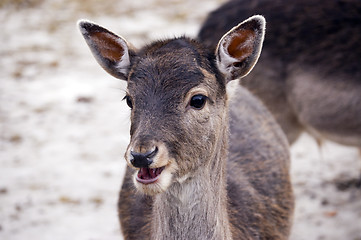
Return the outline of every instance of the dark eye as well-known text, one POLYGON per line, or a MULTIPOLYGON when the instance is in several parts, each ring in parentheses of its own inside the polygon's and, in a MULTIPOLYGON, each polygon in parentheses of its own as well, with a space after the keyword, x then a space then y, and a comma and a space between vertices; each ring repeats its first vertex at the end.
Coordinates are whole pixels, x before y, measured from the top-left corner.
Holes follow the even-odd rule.
POLYGON ((126 100, 126 102, 130 109, 131 108, 132 110, 133 106, 133 103, 130 97, 131 96, 126 95, 123 99, 124 100, 126 100))
POLYGON ((199 110, 203 108, 206 102, 207 98, 206 96, 199 94, 200 95, 196 95, 191 98, 190 102, 190 106, 194 108, 199 110))

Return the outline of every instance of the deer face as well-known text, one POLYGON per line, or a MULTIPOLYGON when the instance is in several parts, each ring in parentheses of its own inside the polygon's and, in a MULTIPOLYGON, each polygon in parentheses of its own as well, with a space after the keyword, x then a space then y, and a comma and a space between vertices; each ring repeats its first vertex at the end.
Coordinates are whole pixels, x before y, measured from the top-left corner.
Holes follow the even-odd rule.
POLYGON ((181 38, 156 42, 138 51, 132 50, 124 39, 95 24, 85 21, 79 23, 81 31, 91 50, 100 65, 109 73, 128 82, 127 92, 125 99, 131 110, 131 140, 125 155, 128 165, 135 169, 134 182, 137 189, 147 194, 152 195, 163 192, 176 181, 181 182, 200 173, 211 159, 215 157, 224 140, 222 133, 227 130, 227 111, 226 82, 244 76, 248 73, 257 61, 263 40, 264 28, 264 19, 259 16, 246 21, 233 29, 222 38, 215 53, 211 53, 202 48, 201 44, 186 38, 181 38))
POLYGON ((153 194, 166 190, 173 181, 181 179, 185 176, 192 176, 213 154, 225 111, 225 83, 218 73, 220 79, 216 78, 217 73, 211 71, 210 62, 195 43, 183 38, 160 43, 146 48, 138 56, 129 74, 126 100, 132 109, 131 120, 131 141, 125 155, 129 165, 137 168, 134 178, 137 188, 147 193, 153 194))

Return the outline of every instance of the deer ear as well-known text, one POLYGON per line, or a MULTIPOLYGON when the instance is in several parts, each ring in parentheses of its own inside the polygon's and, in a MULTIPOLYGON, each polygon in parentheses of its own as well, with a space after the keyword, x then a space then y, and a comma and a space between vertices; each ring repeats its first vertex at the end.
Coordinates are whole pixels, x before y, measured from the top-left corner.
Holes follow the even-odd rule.
POLYGON ((97 61, 101 66, 105 70, 110 74, 115 77, 121 79, 126 80, 129 72, 130 64, 130 56, 133 54, 130 54, 128 44, 125 39, 121 37, 94 23, 84 20, 78 21, 78 25, 82 34, 92 53, 97 61))
POLYGON ((218 69, 225 75, 227 82, 235 79, 244 77, 250 72, 256 63, 260 55, 264 38, 265 30, 265 20, 263 16, 258 15, 251 17, 232 29, 222 37, 218 44, 216 51, 218 69))

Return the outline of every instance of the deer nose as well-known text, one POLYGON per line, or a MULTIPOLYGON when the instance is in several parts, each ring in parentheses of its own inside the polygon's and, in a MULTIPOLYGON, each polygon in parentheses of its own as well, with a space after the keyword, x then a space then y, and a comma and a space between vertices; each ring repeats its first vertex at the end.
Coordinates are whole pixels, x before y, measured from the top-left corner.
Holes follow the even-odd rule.
POLYGON ((150 163, 151 165, 153 161, 153 157, 157 154, 159 148, 155 147, 154 150, 149 151, 145 153, 141 153, 130 151, 130 153, 132 157, 132 159, 130 159, 131 164, 135 167, 140 168, 146 168, 150 166, 150 163))

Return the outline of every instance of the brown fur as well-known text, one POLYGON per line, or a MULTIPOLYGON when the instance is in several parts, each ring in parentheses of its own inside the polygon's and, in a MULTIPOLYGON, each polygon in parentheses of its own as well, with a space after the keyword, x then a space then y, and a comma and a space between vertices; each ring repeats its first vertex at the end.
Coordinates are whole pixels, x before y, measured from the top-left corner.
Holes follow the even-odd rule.
POLYGON ((322 1, 300 0, 290 2, 286 0, 232 0, 210 14, 199 32, 199 39, 211 47, 215 48, 219 38, 231 27, 242 19, 255 14, 264 15, 267 21, 267 28, 264 48, 259 62, 250 75, 239 82, 261 99, 278 121, 286 134, 290 143, 294 142, 303 130, 307 131, 318 139, 325 138, 343 144, 361 148, 361 44, 361 1, 355 0, 322 1))
MULTIPOLYGON (((229 102, 225 85, 236 77, 242 77, 252 69, 258 58, 262 44, 264 29, 264 19, 258 15, 232 29, 220 42, 216 53, 206 48, 199 42, 184 37, 156 42, 129 54, 130 58, 121 58, 120 62, 109 61, 115 54, 103 55, 109 48, 92 39, 92 31, 106 32, 110 37, 110 45, 114 43, 113 34, 99 26, 86 22, 80 22, 80 28, 95 57, 107 71, 127 81, 128 85, 126 98, 132 110, 131 117, 131 140, 125 155, 128 165, 119 199, 118 210, 122 231, 126 239, 287 239, 290 231, 293 212, 293 198, 289 172, 289 154, 287 140, 271 115, 259 100, 242 87, 237 85, 234 96, 229 102), (141 154, 155 153, 151 158, 143 162, 149 170, 165 167, 156 182, 149 184, 140 183, 136 177, 138 171, 145 167, 136 168, 134 153, 141 154), (202 94, 207 97, 204 105, 200 109, 191 105, 191 98, 202 94), (117 75, 117 68, 120 64, 122 73, 117 75)), ((124 39, 119 38, 119 46, 124 47, 123 52, 130 51, 124 39)))

